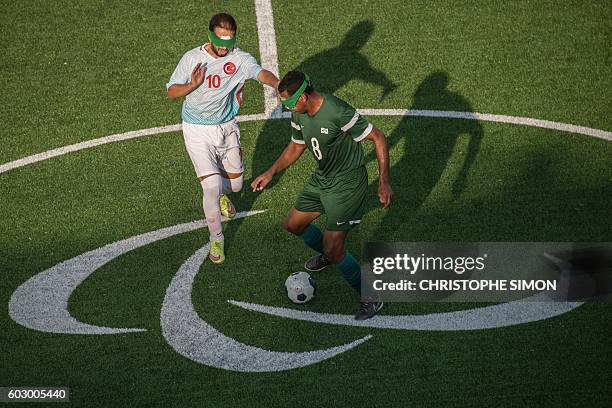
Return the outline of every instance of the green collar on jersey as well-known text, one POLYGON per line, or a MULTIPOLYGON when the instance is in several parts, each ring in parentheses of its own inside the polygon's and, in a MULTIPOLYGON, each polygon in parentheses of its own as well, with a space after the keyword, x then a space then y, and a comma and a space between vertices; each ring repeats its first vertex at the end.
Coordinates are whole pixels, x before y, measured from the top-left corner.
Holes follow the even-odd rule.
POLYGON ((213 31, 209 30, 208 32, 209 38, 213 44, 217 47, 224 47, 230 50, 234 48, 236 41, 236 36, 233 37, 229 39, 223 39, 216 35, 213 31))
POLYGON ((305 77, 304 81, 302 84, 296 91, 293 95, 285 99, 281 98, 281 103, 288 108, 291 109, 295 108, 298 99, 303 93, 306 88, 306 87, 310 85, 310 79, 308 75, 304 73, 305 77))

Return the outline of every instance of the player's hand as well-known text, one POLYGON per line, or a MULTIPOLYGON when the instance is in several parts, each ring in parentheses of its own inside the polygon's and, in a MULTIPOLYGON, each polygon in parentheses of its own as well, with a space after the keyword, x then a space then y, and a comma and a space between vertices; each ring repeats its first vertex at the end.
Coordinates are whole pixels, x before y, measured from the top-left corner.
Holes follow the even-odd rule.
POLYGON ((255 178, 251 185, 253 192, 262 191, 269 183, 272 179, 273 175, 268 171, 266 171, 266 172, 260 175, 255 178))
POLYGON ((392 199, 393 195, 393 191, 389 183, 385 182, 380 182, 382 183, 379 183, 378 191, 379 201, 383 204, 384 208, 388 208, 390 206, 392 199))
POLYGON ((200 63, 198 63, 194 68, 191 75, 191 83, 194 87, 194 89, 201 85, 204 80, 205 73, 207 68, 200 63))

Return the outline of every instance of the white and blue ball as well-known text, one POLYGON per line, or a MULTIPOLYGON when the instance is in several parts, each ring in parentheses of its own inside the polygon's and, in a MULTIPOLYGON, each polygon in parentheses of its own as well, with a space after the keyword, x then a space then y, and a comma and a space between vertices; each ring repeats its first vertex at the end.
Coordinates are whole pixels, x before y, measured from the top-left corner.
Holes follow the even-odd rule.
POLYGON ((316 283, 308 273, 304 272, 295 272, 286 279, 285 286, 285 292, 289 299, 295 303, 302 304, 311 300, 316 295, 316 283))

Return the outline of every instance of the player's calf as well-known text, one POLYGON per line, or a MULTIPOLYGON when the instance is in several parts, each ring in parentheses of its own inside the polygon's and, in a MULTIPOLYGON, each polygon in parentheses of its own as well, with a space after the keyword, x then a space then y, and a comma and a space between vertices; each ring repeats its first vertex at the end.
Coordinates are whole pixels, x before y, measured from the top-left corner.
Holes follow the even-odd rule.
POLYGON ((329 261, 333 263, 338 263, 344 258, 345 254, 345 246, 344 244, 348 231, 339 231, 325 230, 323 238, 323 252, 329 261))
POLYGON ((221 216, 219 199, 221 194, 221 176, 218 174, 213 174, 203 179, 201 182, 203 193, 203 208, 209 231, 211 240, 222 240, 223 238, 221 222, 221 216))

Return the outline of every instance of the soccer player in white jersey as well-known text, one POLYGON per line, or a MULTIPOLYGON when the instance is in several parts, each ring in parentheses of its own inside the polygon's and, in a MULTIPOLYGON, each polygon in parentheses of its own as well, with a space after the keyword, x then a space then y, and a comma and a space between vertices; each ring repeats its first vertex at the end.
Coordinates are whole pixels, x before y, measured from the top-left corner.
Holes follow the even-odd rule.
POLYGON ((276 88, 279 81, 275 75, 259 66, 254 58, 250 54, 235 47, 237 27, 234 17, 224 12, 213 16, 210 20, 208 34, 209 42, 195 48, 185 53, 178 64, 167 84, 167 96, 172 99, 184 98, 182 109, 182 123, 185 145, 203 190, 203 207, 210 235, 211 244, 209 257, 213 263, 222 263, 225 259, 221 215, 230 218, 237 212, 226 194, 240 191, 243 183, 243 167, 239 128, 235 118, 240 107, 242 90, 246 80, 255 79, 261 83, 276 88))

